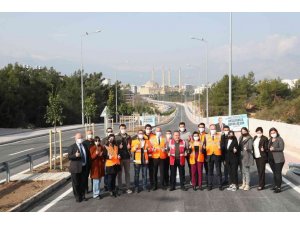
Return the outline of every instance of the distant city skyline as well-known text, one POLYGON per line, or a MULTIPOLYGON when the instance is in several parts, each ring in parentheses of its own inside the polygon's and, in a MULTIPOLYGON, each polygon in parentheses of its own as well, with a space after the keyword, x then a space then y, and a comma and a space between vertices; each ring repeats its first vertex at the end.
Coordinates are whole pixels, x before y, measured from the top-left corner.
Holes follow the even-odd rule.
MULTIPOLYGON (((199 85, 205 82, 205 47, 202 42, 191 40, 190 36, 202 37, 208 41, 208 65, 209 83, 215 82, 228 73, 229 45, 229 13, 204 13, 199 13, 0 13, 0 40, 1 44, 0 61, 1 68, 10 63, 27 64, 33 66, 42 66, 53 67, 63 74, 69 75, 80 69, 80 36, 87 32, 92 32, 101 28, 101 33, 83 36, 83 63, 85 72, 103 72, 104 76, 114 82, 116 72, 118 80, 128 84, 142 85, 151 79, 153 66, 155 69, 154 81, 162 83, 162 68, 165 67, 165 75, 170 67, 171 73, 171 85, 178 85, 178 71, 181 67, 182 79, 182 84, 192 84, 199 85), (193 66, 188 68, 187 63, 193 66)), ((233 13, 233 75, 244 75, 251 71, 255 73, 257 80, 268 78, 296 79, 300 77, 300 29, 300 13, 233 13)))

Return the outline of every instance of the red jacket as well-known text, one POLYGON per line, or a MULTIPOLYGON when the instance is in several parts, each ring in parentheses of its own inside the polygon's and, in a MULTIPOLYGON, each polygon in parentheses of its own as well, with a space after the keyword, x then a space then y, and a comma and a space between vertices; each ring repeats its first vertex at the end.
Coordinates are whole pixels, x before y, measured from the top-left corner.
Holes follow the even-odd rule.
MULTIPOLYGON (((180 158, 180 165, 184 166, 185 164, 185 141, 180 139, 179 142, 180 158)), ((173 139, 171 139, 169 143, 170 155, 170 165, 174 165, 175 161, 175 140, 173 139)))

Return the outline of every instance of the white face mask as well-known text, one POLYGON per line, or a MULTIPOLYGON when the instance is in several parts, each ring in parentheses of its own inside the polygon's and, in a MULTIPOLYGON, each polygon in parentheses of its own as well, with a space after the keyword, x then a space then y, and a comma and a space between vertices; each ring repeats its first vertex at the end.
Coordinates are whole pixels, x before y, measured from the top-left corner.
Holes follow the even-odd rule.
POLYGON ((271 134, 272 139, 273 138, 276 138, 277 136, 277 134, 275 133, 273 134, 271 134))
POLYGON ((211 135, 215 135, 216 134, 216 130, 212 130, 210 131, 211 135))
POLYGON ((195 141, 198 141, 199 139, 198 135, 197 137, 196 135, 194 138, 195 141))
POLYGON ((200 133, 204 132, 205 128, 199 128, 200 133))
POLYGON ((171 138, 171 134, 166 134, 166 136, 169 140, 171 138))
POLYGON ((258 138, 262 137, 262 134, 258 134, 257 132, 257 137, 260 137, 258 138))
POLYGON ((156 134, 159 138, 161 136, 161 132, 156 132, 156 134))
POLYGON ((144 135, 142 134, 138 134, 138 138, 141 139, 143 139, 144 135))
POLYGON ((89 133, 87 136, 88 139, 91 139, 92 137, 91 133, 90 135, 89 133))
POLYGON ((184 133, 185 129, 184 127, 180 127, 179 129, 182 133, 183 131, 184 133))
POLYGON ((97 146, 101 143, 97 141, 98 142, 95 142, 96 147, 97 146))
POLYGON ((224 131, 224 134, 227 136, 229 132, 230 131, 224 131))
POLYGON ((76 142, 77 144, 81 144, 83 141, 83 139, 77 139, 76 142))
POLYGON ((121 134, 125 134, 126 133, 126 129, 122 129, 120 130, 121 134))

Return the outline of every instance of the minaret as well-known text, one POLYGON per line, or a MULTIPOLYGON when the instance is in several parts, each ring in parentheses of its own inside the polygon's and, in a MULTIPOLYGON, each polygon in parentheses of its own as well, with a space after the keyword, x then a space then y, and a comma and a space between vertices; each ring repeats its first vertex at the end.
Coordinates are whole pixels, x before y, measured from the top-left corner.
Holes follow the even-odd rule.
POLYGON ((179 85, 178 89, 180 92, 181 88, 181 68, 179 68, 179 81, 178 79, 179 85))
POLYGON ((171 87, 171 76, 170 67, 168 70, 168 86, 171 87))

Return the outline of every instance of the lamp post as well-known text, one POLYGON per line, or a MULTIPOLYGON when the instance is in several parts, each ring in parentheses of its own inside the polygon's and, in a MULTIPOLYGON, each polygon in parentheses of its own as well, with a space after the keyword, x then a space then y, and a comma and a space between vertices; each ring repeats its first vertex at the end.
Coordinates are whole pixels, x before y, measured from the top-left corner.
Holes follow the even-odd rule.
POLYGON ((81 99, 82 107, 81 105, 82 111, 82 125, 84 125, 84 98, 83 81, 83 49, 82 44, 83 46, 83 37, 93 34, 95 34, 101 32, 101 30, 96 30, 96 31, 88 33, 87 31, 86 33, 81 35, 81 99))
POLYGON ((207 126, 209 126, 209 119, 208 104, 208 44, 207 40, 203 39, 205 38, 190 37, 191 39, 201 41, 205 43, 206 45, 206 112, 207 122, 207 126))
POLYGON ((230 57, 229 64, 229 104, 228 115, 231 116, 232 114, 232 13, 230 13, 230 36, 229 41, 230 39, 230 44, 229 59, 230 57))

